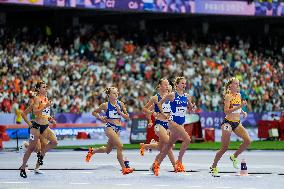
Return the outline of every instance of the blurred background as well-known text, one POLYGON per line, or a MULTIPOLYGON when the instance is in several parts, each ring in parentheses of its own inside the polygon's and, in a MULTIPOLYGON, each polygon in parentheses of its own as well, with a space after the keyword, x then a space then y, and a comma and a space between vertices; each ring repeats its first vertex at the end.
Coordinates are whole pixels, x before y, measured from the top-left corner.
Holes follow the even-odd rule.
MULTIPOLYGON (((187 115, 186 128, 194 142, 211 141, 220 141, 220 125, 223 120, 223 87, 228 78, 235 76, 240 80, 241 96, 249 102, 243 110, 248 112, 248 117, 242 120, 253 140, 271 140, 280 141, 284 139, 284 111, 284 66, 283 62, 284 48, 284 0, 121 0, 0 0, 0 148, 15 147, 15 138, 28 139, 28 128, 19 114, 27 108, 29 92, 33 90, 37 81, 42 80, 48 84, 48 96, 53 102, 52 113, 58 124, 52 127, 60 140, 59 145, 87 145, 91 143, 102 144, 106 142, 102 123, 91 116, 91 112, 101 103, 106 101, 106 96, 103 91, 107 86, 115 86, 119 89, 121 101, 125 102, 132 119, 125 123, 121 136, 124 143, 148 142, 155 137, 153 130, 147 128, 147 120, 141 111, 143 106, 155 92, 157 81, 164 76, 172 81, 175 76, 184 76, 187 80, 187 92, 192 95, 198 109, 196 114, 187 115)), ((236 136, 232 136, 232 140, 238 140, 236 136)))

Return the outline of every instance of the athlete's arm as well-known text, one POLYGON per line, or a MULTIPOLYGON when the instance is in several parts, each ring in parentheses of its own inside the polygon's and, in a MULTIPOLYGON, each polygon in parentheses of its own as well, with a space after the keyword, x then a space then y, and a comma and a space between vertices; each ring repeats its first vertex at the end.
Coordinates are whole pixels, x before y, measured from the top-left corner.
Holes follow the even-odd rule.
POLYGON ((102 110, 106 110, 107 108, 107 103, 104 103, 102 104, 96 109, 92 112, 92 115, 95 116, 95 117, 103 122, 107 122, 107 118, 104 116, 99 115, 100 112, 101 114, 102 110))
POLYGON ((28 107, 24 112, 21 112, 21 115, 25 122, 26 122, 31 128, 32 124, 28 118, 27 116, 29 112, 30 113, 32 109, 32 106, 31 105, 29 106, 28 107))
POLYGON ((128 120, 129 119, 129 115, 127 111, 124 103, 123 102, 119 102, 121 103, 121 106, 122 112, 116 103, 116 107, 117 111, 124 119, 128 120))
POLYGON ((246 112, 242 110, 241 112, 243 116, 243 118, 246 118, 247 117, 247 113, 246 112))
POLYGON ((196 106, 194 102, 192 102, 192 96, 191 96, 188 94, 186 94, 188 101, 188 106, 187 107, 189 112, 194 112, 196 110, 196 106))
POLYGON ((153 106, 157 101, 157 96, 155 96, 151 97, 151 98, 143 108, 143 112, 147 115, 145 116, 149 116, 150 115, 151 116, 153 112, 152 113, 153 106))

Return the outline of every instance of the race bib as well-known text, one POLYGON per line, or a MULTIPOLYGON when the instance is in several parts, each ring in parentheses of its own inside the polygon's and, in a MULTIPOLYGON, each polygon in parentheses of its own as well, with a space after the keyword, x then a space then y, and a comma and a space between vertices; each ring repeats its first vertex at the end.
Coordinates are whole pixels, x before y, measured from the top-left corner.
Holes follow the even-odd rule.
POLYGON ((175 115, 180 117, 184 117, 186 114, 186 112, 187 108, 185 107, 178 107, 177 106, 175 115))
POLYGON ((170 103, 164 103, 163 102, 162 107, 164 113, 168 113, 172 111, 171 110, 170 103))
POLYGON ((109 112, 109 116, 110 118, 114 118, 118 119, 121 118, 117 111, 113 110, 112 110, 110 111, 109 112))
POLYGON ((34 140, 34 135, 32 134, 30 134, 30 140, 34 140))
POLYGON ((50 107, 45 108, 42 112, 42 115, 45 116, 50 116, 50 107))
MULTIPOLYGON (((237 110, 231 113, 241 113, 242 108, 241 110, 241 108, 237 110)), ((234 106, 232 107, 236 107, 238 106, 234 106)))

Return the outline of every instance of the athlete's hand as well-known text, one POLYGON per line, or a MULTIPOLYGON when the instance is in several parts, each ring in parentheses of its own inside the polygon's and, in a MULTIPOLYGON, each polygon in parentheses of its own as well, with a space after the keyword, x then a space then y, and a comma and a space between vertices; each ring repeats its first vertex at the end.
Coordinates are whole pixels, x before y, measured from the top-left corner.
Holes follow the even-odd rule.
POLYGON ((118 113, 121 114, 122 113, 120 107, 119 108, 118 104, 116 104, 115 107, 118 113))
POLYGON ((168 120, 170 117, 170 116, 164 113, 161 114, 165 117, 164 118, 168 120))
POLYGON ((197 108, 195 103, 193 103, 190 108, 189 111, 189 112, 194 113, 195 112, 197 108))
POLYGON ((107 118, 105 116, 101 116, 99 119, 103 122, 106 123, 107 122, 107 118))
POLYGON ((154 117, 155 119, 157 117, 158 113, 154 112, 152 114, 154 117))
POLYGON ((245 100, 243 100, 241 104, 241 107, 243 107, 247 105, 247 101, 245 100))
POLYGON ((241 113, 243 114, 243 118, 246 118, 247 117, 247 113, 245 112, 241 113))

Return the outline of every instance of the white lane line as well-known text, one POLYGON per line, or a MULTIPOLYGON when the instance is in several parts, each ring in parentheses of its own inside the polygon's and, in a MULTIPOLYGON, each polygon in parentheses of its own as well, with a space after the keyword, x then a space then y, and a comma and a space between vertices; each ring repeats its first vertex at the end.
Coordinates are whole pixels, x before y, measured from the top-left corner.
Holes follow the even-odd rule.
POLYGON ((143 175, 152 175, 154 174, 149 172, 146 172, 142 173, 139 174, 143 175))
POLYGON ((7 181, 3 181, 5 182, 0 182, 0 183, 5 184, 29 184, 29 182, 19 182, 7 181))
POLYGON ((92 183, 70 183, 68 184, 75 185, 88 185, 92 183))
POLYGON ((131 186, 133 184, 114 184, 117 186, 131 186))
POLYGON ((152 186, 161 187, 168 187, 170 185, 154 185, 152 186))
POLYGON ((93 174, 95 172, 77 172, 72 171, 72 172, 69 173, 73 174, 93 174))
POLYGON ((264 176, 259 175, 255 176, 258 178, 262 178, 264 176))
POLYGON ((184 187, 191 188, 201 188, 201 186, 186 186, 184 187))
POLYGON ((255 188, 239 188, 242 189, 257 189, 255 188))
POLYGON ((216 188, 223 189, 228 189, 233 187, 214 187, 216 188))

